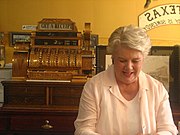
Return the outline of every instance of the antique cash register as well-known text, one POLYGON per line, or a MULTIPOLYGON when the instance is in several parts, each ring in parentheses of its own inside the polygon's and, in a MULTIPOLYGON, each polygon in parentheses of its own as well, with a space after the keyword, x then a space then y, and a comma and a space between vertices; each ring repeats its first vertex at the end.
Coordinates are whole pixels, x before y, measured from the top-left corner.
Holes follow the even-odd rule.
POLYGON ((24 43, 18 44, 17 42, 14 48, 13 63, 13 71, 12 78, 24 78, 31 81, 36 81, 40 80, 44 81, 46 80, 50 81, 54 80, 59 81, 65 81, 69 82, 74 81, 86 81, 86 79, 94 74, 94 67, 93 63, 94 55, 94 51, 90 44, 91 44, 90 40, 91 36, 90 23, 85 23, 85 30, 82 32, 78 32, 77 28, 74 22, 69 19, 51 19, 45 18, 40 21, 37 26, 37 30, 31 33, 31 43, 29 44, 24 43))

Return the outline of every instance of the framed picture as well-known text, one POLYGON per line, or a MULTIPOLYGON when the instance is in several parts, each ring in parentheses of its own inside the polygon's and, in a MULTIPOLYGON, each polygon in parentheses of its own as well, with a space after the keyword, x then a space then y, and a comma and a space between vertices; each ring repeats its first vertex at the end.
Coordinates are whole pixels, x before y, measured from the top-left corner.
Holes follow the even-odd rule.
POLYGON ((29 32, 10 32, 10 46, 14 46, 17 42, 20 43, 30 43, 31 41, 31 33, 29 32))

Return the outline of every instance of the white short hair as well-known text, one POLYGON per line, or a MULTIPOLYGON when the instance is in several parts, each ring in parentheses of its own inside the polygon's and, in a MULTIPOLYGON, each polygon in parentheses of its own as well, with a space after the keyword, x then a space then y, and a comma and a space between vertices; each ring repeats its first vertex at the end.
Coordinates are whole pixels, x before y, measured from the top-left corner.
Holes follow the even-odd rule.
POLYGON ((116 49, 117 47, 122 46, 126 46, 130 48, 138 50, 142 52, 145 58, 147 56, 151 48, 151 42, 149 37, 144 29, 135 26, 129 25, 128 26, 120 27, 115 30, 111 35, 108 41, 108 47, 107 49, 108 53, 112 54, 116 49))

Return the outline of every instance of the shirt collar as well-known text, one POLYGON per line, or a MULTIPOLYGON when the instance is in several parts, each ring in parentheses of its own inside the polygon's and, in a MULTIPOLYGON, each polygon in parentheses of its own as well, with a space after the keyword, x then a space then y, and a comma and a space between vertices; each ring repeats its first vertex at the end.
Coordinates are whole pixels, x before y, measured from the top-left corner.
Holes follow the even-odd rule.
POLYGON ((107 86, 111 87, 117 84, 116 81, 114 71, 114 65, 113 64, 109 66, 107 70, 104 71, 104 75, 102 79, 104 83, 105 86, 107 86))
POLYGON ((139 98, 141 98, 145 93, 146 95, 146 92, 150 90, 150 88, 147 78, 147 76, 142 70, 139 75, 139 98))
POLYGON ((140 89, 142 89, 149 90, 150 88, 147 78, 147 74, 142 71, 141 71, 139 75, 139 83, 140 89))

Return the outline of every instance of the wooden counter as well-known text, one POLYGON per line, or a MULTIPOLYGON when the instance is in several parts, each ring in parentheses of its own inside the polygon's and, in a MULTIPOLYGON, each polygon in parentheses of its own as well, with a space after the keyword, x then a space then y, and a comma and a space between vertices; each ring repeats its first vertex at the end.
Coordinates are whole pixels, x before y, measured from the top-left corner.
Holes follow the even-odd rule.
MULTIPOLYGON (((84 84, 85 83, 75 83, 53 82, 40 82, 17 80, 12 80, 8 81, 3 81, 2 84, 4 85, 5 101, 3 106, 0 110, 0 134, 3 135, 74 135, 74 122, 76 118, 78 113, 78 109, 79 101, 84 84)), ((175 125, 180 119, 180 104, 171 103, 175 125)))
POLYGON ((36 81, 14 80, 7 81, 3 81, 2 83, 4 87, 4 102, 3 106, 0 111, 0 134, 17 135, 56 135, 54 134, 61 135, 74 135, 74 122, 77 116, 78 110, 79 101, 80 97, 84 84, 83 82, 78 82, 74 83, 51 81, 47 82, 41 81, 36 81))

